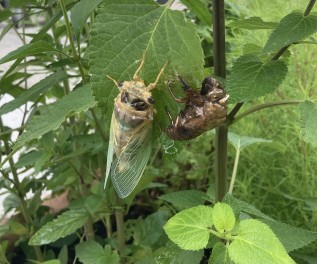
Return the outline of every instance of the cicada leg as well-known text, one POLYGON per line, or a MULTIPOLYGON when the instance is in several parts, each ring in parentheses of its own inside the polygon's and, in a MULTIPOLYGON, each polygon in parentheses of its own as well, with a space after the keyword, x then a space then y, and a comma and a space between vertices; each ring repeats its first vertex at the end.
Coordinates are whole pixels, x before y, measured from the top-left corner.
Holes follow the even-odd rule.
POLYGON ((142 80, 138 75, 142 68, 144 64, 145 60, 145 53, 146 53, 144 50, 141 62, 138 68, 134 74, 133 76, 133 80, 136 81, 142 81, 142 80))
POLYGON ((108 75, 107 74, 107 78, 113 81, 118 88, 119 86, 116 80, 115 80, 108 75))
POLYGON ((188 100, 188 98, 184 97, 186 98, 176 98, 176 97, 173 93, 170 87, 169 82, 167 86, 168 88, 170 93, 175 101, 179 103, 186 103, 188 100))
POLYGON ((167 61, 162 68, 157 76, 157 77, 154 83, 150 83, 147 87, 148 90, 150 90, 156 87, 156 86, 159 81, 159 80, 163 73, 168 63, 167 61))

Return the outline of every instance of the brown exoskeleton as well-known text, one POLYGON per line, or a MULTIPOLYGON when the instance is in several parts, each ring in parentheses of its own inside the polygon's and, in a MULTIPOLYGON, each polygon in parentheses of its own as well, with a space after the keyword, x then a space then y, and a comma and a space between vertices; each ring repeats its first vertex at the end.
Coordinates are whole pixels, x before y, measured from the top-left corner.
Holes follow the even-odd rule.
POLYGON ((152 126, 154 110, 154 100, 151 94, 151 90, 155 88, 167 64, 165 64, 158 74, 155 81, 146 86, 144 82, 138 75, 144 63, 145 57, 145 53, 141 62, 133 77, 133 80, 118 83, 108 75, 107 77, 114 82, 120 92, 114 102, 114 109, 111 122, 107 161, 105 186, 110 175, 113 185, 120 198, 125 198, 134 190, 143 173, 150 156, 152 147, 152 126))
POLYGON ((180 76, 179 78, 183 85, 186 97, 181 99, 176 98, 168 85, 168 87, 173 98, 180 103, 185 103, 185 107, 178 115, 174 121, 170 115, 169 115, 171 122, 167 128, 166 133, 171 139, 180 141, 193 139, 205 132, 218 126, 225 121, 227 113, 227 101, 229 97, 226 93, 223 87, 218 80, 210 77, 205 78, 202 84, 200 91, 193 90, 180 76))

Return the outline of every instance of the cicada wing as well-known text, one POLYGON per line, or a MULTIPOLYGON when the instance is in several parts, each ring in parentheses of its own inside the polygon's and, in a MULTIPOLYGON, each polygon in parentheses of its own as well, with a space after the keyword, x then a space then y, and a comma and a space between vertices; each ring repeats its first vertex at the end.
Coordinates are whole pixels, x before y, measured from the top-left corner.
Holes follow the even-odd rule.
POLYGON ((111 169, 111 176, 113 185, 116 191, 120 198, 124 198, 128 196, 134 189, 139 181, 144 171, 150 156, 152 148, 152 123, 149 119, 149 122, 144 122, 135 132, 130 138, 127 145, 123 149, 119 156, 113 161, 111 169))
POLYGON ((117 128, 117 121, 115 120, 115 116, 113 112, 112 116, 110 128, 109 135, 109 140, 107 158, 106 176, 105 178, 104 187, 105 189, 108 179, 110 173, 113 160, 113 157, 115 149, 114 138, 115 140, 115 132, 117 128))

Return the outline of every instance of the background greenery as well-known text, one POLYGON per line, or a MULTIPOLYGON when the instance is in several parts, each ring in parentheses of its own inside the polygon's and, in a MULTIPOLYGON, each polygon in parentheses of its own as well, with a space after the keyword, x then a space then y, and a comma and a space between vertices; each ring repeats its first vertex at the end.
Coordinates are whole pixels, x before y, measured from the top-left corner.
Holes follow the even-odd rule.
MULTIPOLYGON (((51 46, 37 44, 24 52, 34 55, 34 47, 41 53, 30 62, 20 60, 22 72, 2 76, 1 93, 9 93, 15 97, 22 94, 23 80, 28 77, 28 65, 42 66, 47 72, 57 71, 50 81, 52 87, 47 87, 47 83, 40 84, 32 95, 25 95, 23 102, 16 100, 15 108, 30 100, 33 104, 30 113, 29 129, 15 146, 9 137, 13 131, 2 125, 1 134, 1 146, 4 153, 9 154, 13 145, 14 151, 28 142, 28 147, 22 151, 19 161, 12 166, 2 170, 1 186, 10 193, 4 204, 6 213, 12 209, 22 213, 24 220, 13 218, 5 225, 1 225, 1 234, 13 234, 18 236, 5 257, 4 252, 8 247, 7 240, 2 240, 0 253, 3 263, 21 263, 27 259, 47 260, 58 258, 60 263, 75 263, 77 257, 82 263, 94 263, 95 258, 103 264, 105 260, 118 264, 118 233, 115 227, 115 216, 121 213, 112 209, 123 205, 114 199, 112 193, 103 191, 102 173, 104 169, 107 144, 107 131, 109 122, 97 107, 93 97, 83 84, 89 83, 89 69, 86 48, 89 44, 89 29, 91 24, 79 21, 73 16, 71 22, 84 27, 81 36, 81 60, 77 62, 71 43, 65 41, 67 29, 63 19, 55 23, 63 13, 53 1, 47 1, 52 7, 40 13, 46 23, 40 27, 35 37, 47 41, 51 46), (69 208, 56 219, 46 206, 41 205, 40 194, 45 189, 51 190, 53 196, 68 192, 69 208), (72 116, 67 121, 63 118, 54 124, 46 122, 51 115, 72 116), (81 78, 74 93, 70 93, 70 78, 81 78), (31 172, 29 177, 19 180, 11 177, 26 171, 31 172), (48 98, 59 99, 55 108, 43 107, 49 104, 48 98), (53 37, 45 32, 45 26, 53 27, 53 37), (37 236, 31 236, 44 225, 47 229, 37 236), (29 190, 34 193, 33 199, 24 199, 29 190), (33 249, 33 245, 44 244, 48 245, 33 249), (62 57, 64 52, 73 60, 62 57), (55 232, 48 236, 51 227, 55 232), (45 133, 40 140, 33 140, 45 133), (54 49, 60 49, 53 57, 54 49), (33 122, 41 126, 31 126, 33 122), (62 74, 67 70, 68 76, 62 74)), ((317 150, 303 140, 300 131, 298 106, 287 106, 262 110, 247 117, 230 127, 231 131, 243 136, 267 139, 274 142, 250 146, 242 151, 233 193, 235 197, 252 204, 268 216, 285 223, 317 232, 317 176, 317 150)), ((214 189, 212 182, 208 182, 213 171, 213 132, 208 132, 186 144, 174 145, 164 137, 154 147, 153 156, 142 178, 141 187, 155 180, 133 200, 128 201, 124 221, 127 245, 125 254, 130 256, 130 263, 152 263, 154 256, 159 256, 163 263, 197 263, 205 252, 199 251, 190 254, 169 243, 161 228, 169 217, 179 210, 204 203, 201 193, 180 193, 171 198, 167 194, 183 190, 208 190, 208 199, 212 201, 214 189), (170 155, 165 152, 175 153, 170 155)), ((277 91, 243 105, 244 110, 260 103, 289 99, 303 100, 316 97, 317 65, 313 58, 317 57, 317 46, 312 44, 303 44, 290 47, 289 74, 277 91)), ((289 3, 279 1, 227 1, 226 10, 227 25, 234 19, 259 16, 265 21, 276 22, 295 9, 303 10, 308 1, 293 1, 289 3)), ((227 27, 227 61, 229 70, 236 58, 243 54, 243 46, 248 43, 264 46, 271 30, 245 30, 227 27)), ((211 66, 212 48, 211 29, 207 24, 209 17, 204 13, 199 15, 188 11, 185 16, 194 20, 204 49, 206 66, 211 66)), ((298 258, 298 263, 315 263, 317 247, 316 242, 292 254, 298 258)), ((233 168, 235 149, 229 146, 229 175, 233 168)), ((23 6, 23 1, 11 1, 12 6, 22 7, 24 13, 31 10, 23 6)), ((20 22, 22 29, 28 23, 38 23, 38 15, 32 15, 33 21, 20 22)), ((66 8, 71 9, 76 1, 66 1, 66 8)), ((88 6, 93 10, 100 1, 94 1, 88 6)), ((148 64, 147 76, 155 75, 148 64)), ((39 3, 35 1, 29 1, 31 6, 39 3)), ((1 12, 1 18, 6 18, 7 14, 1 12)), ((75 29, 77 36, 81 30, 75 29)), ((189 80, 194 83, 199 80, 189 80)))

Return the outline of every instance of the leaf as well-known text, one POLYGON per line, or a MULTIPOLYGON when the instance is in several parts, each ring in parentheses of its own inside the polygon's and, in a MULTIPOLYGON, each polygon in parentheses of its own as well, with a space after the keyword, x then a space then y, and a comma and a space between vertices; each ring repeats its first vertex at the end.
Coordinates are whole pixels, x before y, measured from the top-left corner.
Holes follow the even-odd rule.
POLYGON ((83 226, 89 216, 88 212, 84 209, 80 209, 76 210, 71 210, 67 211, 60 215, 55 219, 45 225, 34 234, 29 241, 29 245, 41 245, 50 243, 56 241, 57 239, 65 237, 75 232, 79 228, 83 226))
POLYGON ((266 220, 260 220, 269 226, 279 239, 281 241, 287 252, 290 252, 308 245, 313 242, 317 240, 317 232, 314 232, 300 228, 294 227, 290 225, 283 223, 277 222, 279 221, 268 220, 264 219, 266 220))
POLYGON ((215 245, 212 249, 212 253, 210 258, 208 264, 235 264, 230 260, 227 247, 221 242, 219 242, 215 244, 215 245))
POLYGON ((273 220, 272 218, 263 213, 252 205, 247 203, 232 196, 228 194, 227 193, 225 199, 226 203, 231 204, 227 202, 231 200, 231 199, 238 205, 241 210, 242 211, 248 214, 258 217, 263 218, 261 219, 273 220), (227 199, 230 198, 229 200, 227 199))
POLYGON ((72 115, 86 110, 94 106, 96 103, 92 94, 89 83, 73 91, 68 95, 54 103, 45 107, 41 115, 35 116, 32 119, 28 124, 25 131, 18 139, 15 145, 14 144, 14 149, 18 148, 34 139, 37 139, 46 133, 50 131, 55 130, 63 123, 66 118, 72 115))
POLYGON ((40 263, 43 264, 61 264, 60 260, 56 259, 52 260, 50 260, 42 262, 40 263))
POLYGON ((181 248, 187 250, 199 250, 205 248, 208 242, 209 238, 209 232, 208 228, 212 227, 212 213, 213 209, 211 207, 205 206, 200 205, 189 209, 184 210, 180 212, 174 216, 165 224, 164 229, 170 239, 181 248))
POLYGON ((260 138, 256 138, 250 137, 241 136, 232 132, 229 132, 228 134, 228 138, 229 142, 233 145, 235 149, 240 151, 244 149, 246 147, 256 143, 272 143, 273 141, 260 138))
POLYGON ((180 210, 196 206, 201 205, 203 204, 205 199, 204 200, 205 193, 201 192, 202 191, 190 190, 184 190, 186 191, 181 191, 168 193, 160 196, 159 198, 172 204, 180 210))
POLYGON ((235 224, 235 216, 233 211, 231 207, 227 204, 217 202, 219 203, 216 203, 213 209, 213 215, 212 213, 213 223, 217 231, 223 233, 227 233, 232 230, 235 224))
POLYGON ((230 102, 233 103, 234 102, 251 100, 264 95, 272 92, 282 83, 286 76, 288 70, 286 65, 284 61, 278 60, 272 61, 265 63, 261 62, 257 56, 251 55, 243 55, 235 61, 232 68, 231 73, 228 78, 226 88, 229 95, 230 93, 230 102))
POLYGON ((265 224, 257 220, 253 219, 247 219, 240 222, 238 234, 234 239, 232 243, 228 247, 229 255, 232 260, 237 264, 287 264, 295 263, 288 255, 280 241, 277 238, 271 229, 265 224))
POLYGON ((23 58, 41 53, 50 52, 56 52, 63 53, 51 46, 48 42, 41 40, 37 42, 24 45, 11 52, 4 57, 0 59, 0 64, 1 64, 14 60, 23 58))
MULTIPOLYGON (((118 93, 118 89, 105 75, 109 75, 114 79, 119 81, 131 79, 139 65, 145 51, 145 62, 140 74, 147 84, 154 81, 164 64, 168 62, 168 66, 164 73, 165 76, 180 74, 190 83, 196 85, 200 84, 203 78, 203 69, 204 59, 199 37, 192 22, 185 21, 183 12, 171 10, 166 6, 162 6, 151 0, 105 0, 97 16, 91 31, 91 44, 88 48, 88 52, 91 66, 90 71, 92 75, 91 80, 92 88, 101 108, 109 121, 113 107, 113 101, 118 93)), ((160 91, 158 86, 153 92, 153 96, 156 102, 155 107, 162 127, 168 126, 169 120, 166 114, 166 106, 173 112, 179 111, 178 106, 172 98, 165 85, 160 91)), ((163 75, 161 81, 165 80, 163 75)))
POLYGON ((72 25, 78 39, 83 28, 85 23, 89 16, 91 12, 93 12, 101 2, 103 0, 80 0, 82 1, 76 3, 72 8, 70 17, 72 25))
POLYGON ((167 217, 165 213, 159 211, 157 212, 152 214, 147 217, 139 222, 137 224, 135 228, 133 238, 134 236, 134 243, 135 245, 139 245, 147 247, 152 247, 159 239, 163 233, 163 226, 166 222, 167 221, 167 217))
POLYGON ((211 14, 209 11, 208 5, 208 1, 204 0, 197 0, 193 1, 187 0, 181 0, 181 2, 185 5, 202 21, 207 25, 210 26, 212 22, 212 19, 211 14))
POLYGON ((300 122, 301 132, 303 136, 303 138, 306 142, 311 144, 316 147, 317 145, 317 124, 316 120, 317 112, 317 102, 305 101, 299 105, 300 115, 300 122))
POLYGON ((120 262, 119 256, 117 252, 112 252, 110 246, 106 245, 104 249, 101 245, 94 241, 86 241, 76 245, 75 249, 76 251, 76 255, 83 264, 105 264, 103 263, 119 264, 120 262))
POLYGON ((55 85, 59 83, 61 81, 67 78, 67 74, 64 72, 60 71, 50 75, 37 83, 27 90, 26 90, 19 96, 10 102, 2 106, 0 110, 0 115, 10 112, 29 101, 31 101, 36 100, 39 95, 46 92, 47 91, 55 85))
MULTIPOLYGON (((172 242, 168 242, 159 256, 157 256, 154 263, 159 264, 196 264, 200 263, 203 256, 203 250, 197 251, 192 251, 184 250, 180 248, 172 242)), ((147 264, 147 262, 144 262, 144 264, 147 264)))
POLYGON ((277 28, 273 31, 268 40, 261 53, 261 54, 265 54, 271 52, 279 50, 280 48, 284 47, 308 37, 309 36, 317 31, 317 13, 312 13, 306 17, 302 12, 296 11, 289 14, 282 19, 279 24, 277 28))
POLYGON ((0 227, 0 238, 4 235, 9 231, 9 224, 7 223, 5 224, 1 224, 0 227))
POLYGON ((13 14, 9 9, 3 9, 5 10, 0 10, 0 22, 2 22, 7 19, 11 17, 13 14))
POLYGON ((237 28, 248 29, 248 30, 267 29, 274 29, 280 24, 273 22, 266 22, 261 19, 263 18, 257 17, 250 17, 250 18, 238 20, 232 22, 228 24, 228 27, 237 28))

